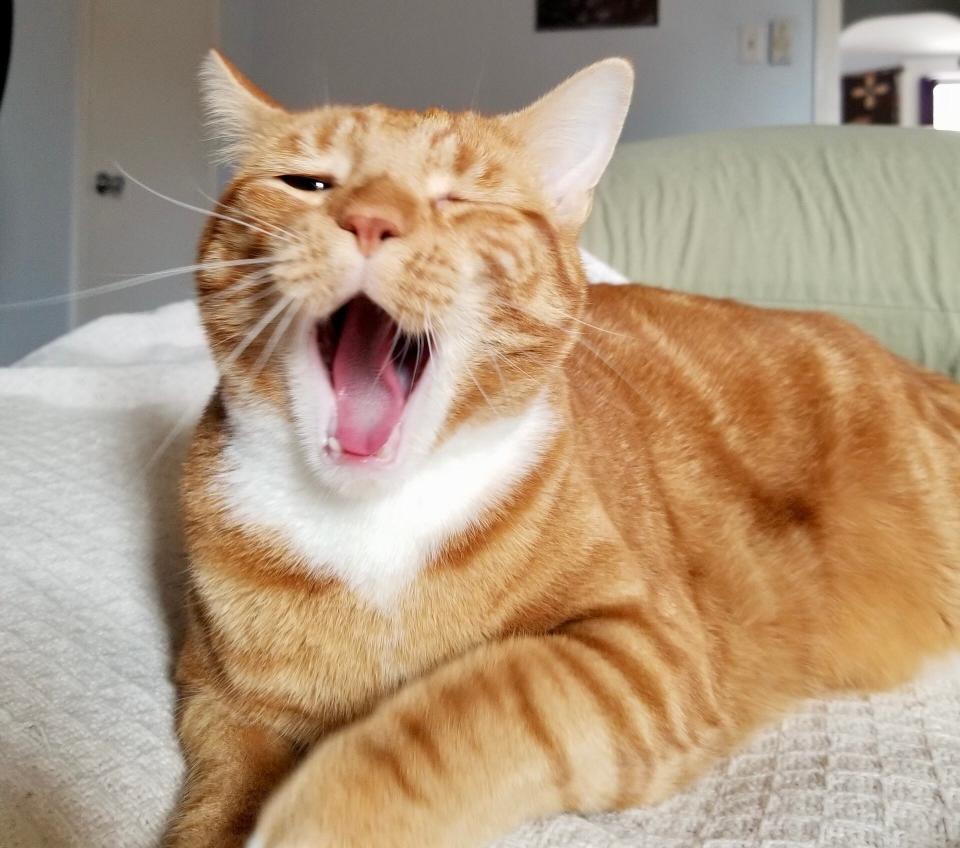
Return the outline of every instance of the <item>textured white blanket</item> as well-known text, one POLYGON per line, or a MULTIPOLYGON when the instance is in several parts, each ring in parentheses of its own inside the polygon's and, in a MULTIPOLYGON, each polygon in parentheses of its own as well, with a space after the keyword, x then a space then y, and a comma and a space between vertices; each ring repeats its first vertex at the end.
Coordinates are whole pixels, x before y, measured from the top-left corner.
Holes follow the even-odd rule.
MULTIPOLYGON (((101 318, 0 373, 0 847, 5 848, 150 848, 156 845, 183 772, 172 724, 174 696, 170 670, 183 563, 174 492, 187 434, 176 441, 160 463, 147 472, 148 458, 185 411, 197 413, 214 382, 193 305, 183 302, 151 314, 101 318)), ((566 816, 527 826, 499 844, 501 848, 557 848, 564 846, 691 848, 866 846, 873 848, 960 848, 960 681, 955 677, 881 696, 811 703, 696 784, 692 790, 655 809, 592 817, 566 816)))

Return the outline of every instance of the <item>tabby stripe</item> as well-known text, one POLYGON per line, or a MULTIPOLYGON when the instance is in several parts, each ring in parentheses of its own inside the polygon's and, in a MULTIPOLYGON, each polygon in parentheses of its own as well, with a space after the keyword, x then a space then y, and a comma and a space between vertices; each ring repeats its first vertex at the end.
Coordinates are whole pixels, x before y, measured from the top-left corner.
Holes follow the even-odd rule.
POLYGON ((480 257, 491 276, 499 280, 505 279, 509 279, 510 276, 499 258, 494 255, 492 251, 488 250, 479 249, 478 253, 480 257))
POLYGON ((437 699, 441 710, 450 714, 455 723, 459 723, 460 719, 464 716, 474 702, 472 695, 467 690, 465 683, 454 683, 444 687, 438 692, 437 699))
POLYGON ((331 578, 309 574, 299 557, 293 554, 288 547, 271 533, 262 529, 221 523, 216 527, 204 528, 201 544, 194 545, 193 560, 195 568, 211 571, 240 584, 246 589, 252 587, 259 591, 281 590, 295 596, 307 595, 315 597, 340 587, 339 582, 331 578))
POLYGON ((418 803, 423 803, 425 799, 423 792, 410 780, 397 753, 386 746, 366 740, 362 747, 362 753, 372 760, 375 765, 385 769, 401 791, 409 800, 418 803))
MULTIPOLYGON (((722 726, 724 722, 720 714, 721 681, 720 670, 728 666, 731 660, 729 640, 723 627, 704 629, 704 646, 705 650, 704 667, 709 680, 709 694, 711 699, 712 715, 706 720, 714 726, 722 726)), ((686 582, 690 598, 696 612, 698 621, 707 622, 716 620, 717 616, 713 610, 708 608, 704 601, 704 572, 694 564, 688 562, 687 578, 686 582)))
POLYGON ((617 793, 612 803, 615 808, 622 808, 641 801, 640 789, 642 782, 638 777, 634 779, 634 772, 640 764, 649 767, 653 761, 653 752, 631 721, 623 699, 610 691, 609 684, 596 675, 587 662, 577 654, 577 648, 589 649, 574 642, 557 639, 549 643, 556 658, 566 665, 576 679, 588 692, 596 704, 602 717, 612 726, 614 747, 617 755, 617 793), (618 743, 621 739, 627 742, 627 749, 618 743))
POLYGON ((563 800, 564 808, 571 809, 577 805, 571 795, 572 766, 560 741, 547 724, 535 701, 524 669, 519 666, 516 660, 510 660, 506 669, 509 683, 516 698, 518 713, 529 734, 544 753, 550 764, 553 785, 557 788, 563 800))
POLYGON ((615 604, 593 609, 578 619, 577 623, 594 619, 620 623, 632 628, 649 642, 668 666, 679 672, 685 670, 686 687, 691 698, 699 706, 704 722, 712 726, 719 726, 722 721, 717 711, 716 694, 713 686, 709 687, 710 700, 708 702, 705 683, 687 652, 680 648, 667 636, 662 621, 658 627, 647 613, 634 604, 615 604))
POLYGON ((442 756, 438 745, 420 719, 409 715, 404 715, 399 718, 401 728, 413 745, 419 749, 435 771, 442 772, 444 768, 442 756))
MULTIPOLYGON (((503 609, 497 625, 501 634, 511 635, 548 632, 556 626, 555 619, 563 613, 554 601, 544 599, 545 588, 542 582, 543 549, 531 544, 526 550, 522 561, 515 560, 508 578, 489 601, 492 609, 503 609), (551 611, 550 621, 543 621, 545 608, 551 611), (505 608, 508 598, 511 605, 505 608)), ((552 519, 561 511, 556 501, 543 517, 545 527, 553 526, 552 519)))
MULTIPOLYGON (((211 616, 206 602, 196 590, 190 590, 190 607, 194 620, 194 626, 190 634, 195 638, 195 654, 208 675, 205 682, 220 693, 226 702, 235 704, 241 702, 248 711, 251 706, 284 722, 298 721, 305 728, 315 726, 315 714, 293 703, 285 696, 261 691, 254 682, 242 679, 251 669, 262 672, 268 668, 264 656, 257 656, 231 644, 220 630, 211 625, 211 616)), ((253 675, 257 679, 263 675, 253 675)))
POLYGON ((458 176, 462 175, 476 163, 478 156, 478 151, 471 145, 461 143, 457 149, 453 163, 453 171, 458 176))
POLYGON ((473 679, 473 681, 480 693, 489 703, 493 708, 498 709, 503 708, 503 702, 501 693, 499 689, 490 678, 488 674, 478 672, 473 679))
POLYGON ((635 603, 610 604, 588 609, 575 620, 570 622, 570 626, 584 622, 589 622, 600 619, 607 621, 627 624, 641 632, 654 646, 665 662, 674 667, 678 667, 687 660, 686 655, 679 649, 655 626, 646 612, 635 603))
MULTIPOLYGON (((567 439, 558 436, 543 455, 540 461, 512 491, 503 503, 489 508, 472 527, 450 540, 430 566, 450 569, 462 568, 471 565, 476 558, 501 545, 512 546, 515 541, 515 536, 532 516, 539 526, 550 526, 537 513, 543 497, 556 491, 558 468, 567 439)), ((495 597, 491 603, 499 606, 509 588, 514 584, 512 580, 495 597)), ((514 578, 525 575, 523 568, 513 570, 514 578)))
POLYGON ((670 715, 670 705, 663 687, 658 682, 653 672, 627 651, 611 643, 610 639, 600 635, 582 632, 570 633, 576 640, 598 655, 624 678, 637 700, 647 706, 653 714, 657 728, 661 730, 668 744, 681 751, 689 750, 689 745, 678 736, 670 715))
MULTIPOLYGON (((815 510, 802 498, 789 492, 781 493, 764 484, 733 450, 721 427, 710 424, 717 419, 717 410, 691 383, 685 370, 671 359, 667 350, 667 355, 658 362, 671 364, 674 380, 666 373, 659 375, 664 384, 664 390, 669 393, 685 392, 689 401, 696 409, 691 413, 701 422, 703 447, 719 478, 737 484, 751 503, 753 519, 760 528, 769 531, 782 531, 792 527, 809 525, 816 516, 815 510)), ((582 347, 600 362, 613 377, 646 405, 651 405, 629 382, 586 342, 581 339, 582 347)))

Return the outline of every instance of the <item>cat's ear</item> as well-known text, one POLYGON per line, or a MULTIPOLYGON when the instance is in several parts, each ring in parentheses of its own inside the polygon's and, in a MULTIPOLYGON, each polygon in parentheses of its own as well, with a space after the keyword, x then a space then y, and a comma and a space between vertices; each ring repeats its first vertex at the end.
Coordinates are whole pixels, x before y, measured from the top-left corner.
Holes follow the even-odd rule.
POLYGON ((208 123, 219 141, 223 158, 229 161, 242 157, 263 126, 287 113, 282 107, 245 77, 229 60, 213 48, 204 59, 200 72, 201 89, 208 123))
POLYGON ((558 219, 567 226, 579 227, 589 214, 593 192, 609 161, 620 135, 632 95, 634 75, 631 64, 625 59, 610 58, 591 65, 577 73, 527 108, 505 118, 526 143, 538 167, 543 188, 554 205, 558 219))

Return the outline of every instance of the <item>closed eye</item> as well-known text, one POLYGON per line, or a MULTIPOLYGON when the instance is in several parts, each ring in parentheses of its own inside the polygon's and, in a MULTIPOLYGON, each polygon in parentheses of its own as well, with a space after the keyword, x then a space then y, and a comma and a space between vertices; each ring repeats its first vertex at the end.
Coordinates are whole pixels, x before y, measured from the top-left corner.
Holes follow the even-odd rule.
POLYGON ((442 208, 451 204, 460 204, 474 202, 469 198, 456 194, 446 194, 435 199, 434 202, 438 208, 442 208))
POLYGON ((311 192, 318 191, 326 191, 334 187, 334 182, 331 178, 323 176, 295 175, 280 175, 278 178, 287 185, 298 190, 311 192))

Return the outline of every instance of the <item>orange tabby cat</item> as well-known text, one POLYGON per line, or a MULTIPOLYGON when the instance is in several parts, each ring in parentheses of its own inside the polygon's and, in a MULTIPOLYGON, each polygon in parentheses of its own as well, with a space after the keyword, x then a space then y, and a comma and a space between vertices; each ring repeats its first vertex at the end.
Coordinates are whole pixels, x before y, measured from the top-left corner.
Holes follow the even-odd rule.
POLYGON ((891 686, 911 677, 925 658, 957 647, 960 621, 960 388, 897 358, 846 323, 824 315, 778 312, 639 286, 587 286, 575 246, 592 194, 617 140, 633 86, 630 66, 617 58, 591 66, 524 111, 506 116, 331 107, 290 114, 260 92, 220 56, 211 55, 205 73, 208 102, 239 167, 202 239, 202 261, 224 264, 199 276, 200 309, 222 380, 195 436, 182 488, 191 564, 190 622, 178 672, 183 698, 178 724, 190 775, 168 842, 175 847, 480 846, 533 816, 650 804, 677 790, 794 701, 817 693, 891 686))

